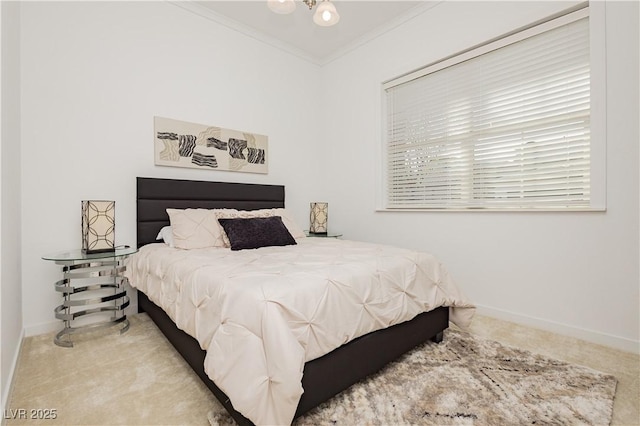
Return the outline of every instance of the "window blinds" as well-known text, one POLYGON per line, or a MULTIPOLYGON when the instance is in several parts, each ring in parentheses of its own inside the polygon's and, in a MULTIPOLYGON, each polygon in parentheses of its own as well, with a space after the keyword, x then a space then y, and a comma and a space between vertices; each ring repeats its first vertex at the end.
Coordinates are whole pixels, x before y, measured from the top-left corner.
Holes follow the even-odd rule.
POLYGON ((449 66, 435 65, 436 72, 426 69, 386 84, 386 208, 557 208, 588 207, 590 198, 590 72, 588 15, 580 17, 529 36, 515 35, 517 41, 501 42, 502 46, 449 66))

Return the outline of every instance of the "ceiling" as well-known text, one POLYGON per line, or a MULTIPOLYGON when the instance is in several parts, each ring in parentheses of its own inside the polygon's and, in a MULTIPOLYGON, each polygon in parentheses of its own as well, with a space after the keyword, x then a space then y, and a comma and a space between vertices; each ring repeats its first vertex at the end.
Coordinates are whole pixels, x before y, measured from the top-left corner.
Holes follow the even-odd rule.
POLYGON ((268 8, 266 0, 207 1, 174 2, 171 3, 271 44, 318 64, 325 64, 363 43, 414 17, 434 5, 438 1, 426 1, 394 0, 390 1, 350 0, 333 0, 340 16, 339 24, 331 27, 319 27, 312 22, 313 12, 300 0, 296 0, 296 10, 288 15, 280 15, 273 12, 268 8))

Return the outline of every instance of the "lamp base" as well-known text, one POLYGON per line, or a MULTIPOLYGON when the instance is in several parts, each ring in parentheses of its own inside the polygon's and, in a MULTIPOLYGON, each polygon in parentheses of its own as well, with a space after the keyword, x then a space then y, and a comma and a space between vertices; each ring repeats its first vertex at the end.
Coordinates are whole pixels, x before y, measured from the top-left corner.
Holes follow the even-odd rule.
POLYGON ((95 249, 87 249, 83 248, 82 251, 83 253, 88 254, 107 253, 114 253, 116 250, 114 246, 113 248, 95 249))
POLYGON ((309 231, 309 234, 318 235, 327 235, 328 233, 327 231, 323 232, 319 232, 309 231))

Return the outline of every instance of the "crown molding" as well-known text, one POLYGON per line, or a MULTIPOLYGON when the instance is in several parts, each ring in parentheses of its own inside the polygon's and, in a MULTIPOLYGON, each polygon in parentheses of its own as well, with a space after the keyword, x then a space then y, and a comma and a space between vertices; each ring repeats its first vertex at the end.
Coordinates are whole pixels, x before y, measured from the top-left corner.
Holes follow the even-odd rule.
POLYGON ((426 1, 421 5, 417 6, 398 16, 392 20, 370 31, 362 36, 319 61, 320 66, 326 65, 354 50, 387 33, 405 23, 413 19, 444 2, 446 0, 435 0, 433 1, 426 1))
POLYGON ((320 67, 328 64, 405 23, 428 11, 446 0, 424 1, 424 4, 415 7, 385 24, 367 33, 333 53, 323 58, 317 57, 274 37, 268 35, 247 25, 218 13, 193 1, 164 0, 170 4, 243 34, 256 40, 281 50, 320 67))
POLYGON ((263 43, 267 44, 321 67, 322 63, 318 58, 313 56, 302 50, 292 46, 274 37, 268 35, 249 26, 227 17, 220 14, 195 2, 188 1, 165 0, 170 4, 214 22, 252 38, 263 43))

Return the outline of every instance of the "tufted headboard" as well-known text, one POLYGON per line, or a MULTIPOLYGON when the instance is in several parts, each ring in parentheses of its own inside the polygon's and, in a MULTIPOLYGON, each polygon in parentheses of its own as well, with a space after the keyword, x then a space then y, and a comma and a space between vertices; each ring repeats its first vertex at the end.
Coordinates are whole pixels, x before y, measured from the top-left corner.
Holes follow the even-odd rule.
POLYGON ((137 217, 136 221, 137 237, 137 248, 156 241, 156 236, 162 227, 169 225, 169 218, 166 209, 171 208, 183 209, 188 208, 232 208, 242 210, 253 210, 267 208, 284 208, 285 193, 284 186, 274 185, 234 183, 169 179, 137 177, 137 217))

